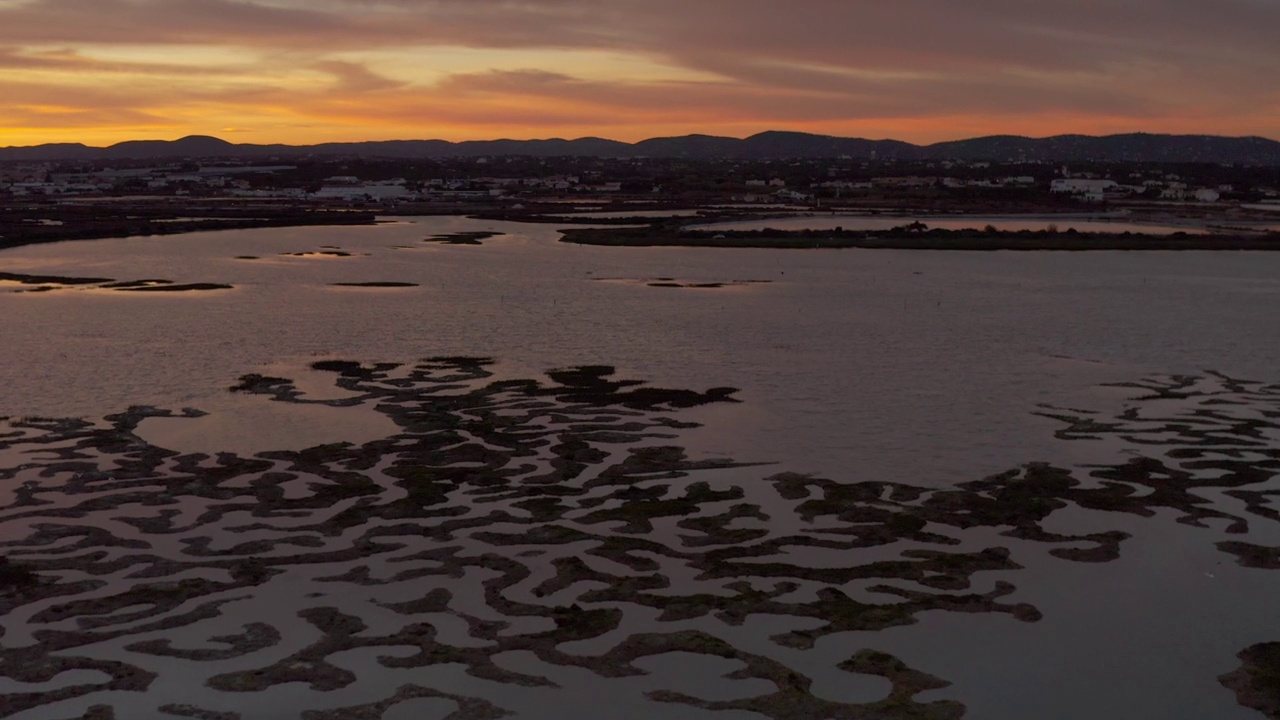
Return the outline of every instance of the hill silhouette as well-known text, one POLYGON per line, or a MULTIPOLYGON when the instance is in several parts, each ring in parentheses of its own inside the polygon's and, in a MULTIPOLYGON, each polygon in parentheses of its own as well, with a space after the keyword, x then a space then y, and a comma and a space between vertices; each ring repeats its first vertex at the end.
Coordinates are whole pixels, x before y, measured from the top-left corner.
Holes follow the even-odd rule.
POLYGON ((1126 134, 1105 136, 1065 135, 1043 138, 1015 136, 990 136, 920 146, 900 141, 847 138, 794 132, 768 131, 742 139, 699 134, 647 139, 633 144, 600 138, 525 140, 500 139, 481 141, 408 140, 318 144, 310 146, 235 144, 210 136, 191 136, 172 141, 149 140, 129 141, 102 148, 70 143, 0 148, 0 161, 103 160, 122 159, 316 157, 350 156, 396 158, 449 158, 515 155, 542 157, 579 156, 757 160, 848 157, 861 159, 904 160, 952 159, 1000 161, 1070 162, 1089 161, 1194 163, 1226 163, 1261 166, 1280 166, 1280 142, 1260 137, 1230 137, 1203 135, 1126 134))

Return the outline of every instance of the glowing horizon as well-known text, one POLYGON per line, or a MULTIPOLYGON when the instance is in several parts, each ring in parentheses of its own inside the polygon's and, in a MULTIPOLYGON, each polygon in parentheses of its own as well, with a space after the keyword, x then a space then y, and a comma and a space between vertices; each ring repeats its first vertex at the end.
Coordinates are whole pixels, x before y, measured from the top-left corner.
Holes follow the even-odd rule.
POLYGON ((626 142, 696 133, 740 138, 771 129, 927 143, 991 135, 1110 134, 1132 132, 1280 137, 1280 91, 1272 80, 1280 59, 1269 29, 1280 25, 1280 3, 1226 0, 1212 7, 1179 1, 1119 0, 1102 8, 1085 0, 1063 0, 1052 7, 1029 7, 1014 0, 974 0, 963 7, 940 0, 903 0, 890 6, 810 0, 789 3, 785 14, 770 0, 391 0, 0 0, 0 147, 72 142, 101 147, 123 141, 208 135, 239 143, 307 145, 329 142, 435 139, 464 140, 602 137, 626 142))

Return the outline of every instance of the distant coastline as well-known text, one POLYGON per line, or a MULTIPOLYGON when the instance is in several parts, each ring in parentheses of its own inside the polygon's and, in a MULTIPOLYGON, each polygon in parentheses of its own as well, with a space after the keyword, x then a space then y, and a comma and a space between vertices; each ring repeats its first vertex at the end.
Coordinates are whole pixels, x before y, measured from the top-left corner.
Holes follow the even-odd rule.
POLYGON ((173 235, 207 231, 321 225, 373 225, 377 216, 368 212, 313 209, 254 209, 252 214, 238 215, 205 211, 205 217, 184 217, 161 213, 127 214, 129 209, 79 208, 72 212, 64 207, 58 209, 56 220, 42 224, 26 222, 21 218, 11 218, 0 208, 0 250, 42 243, 158 235, 173 235))
POLYGON ((728 230, 722 231, 687 229, 677 225, 658 223, 642 227, 576 228, 562 230, 561 243, 618 247, 671 247, 805 249, 884 249, 974 251, 1273 251, 1280 250, 1280 233, 1250 234, 1218 233, 1194 234, 1180 232, 1164 235, 1127 232, 1117 233, 1042 230, 1038 231, 960 230, 906 226, 890 230, 728 230))

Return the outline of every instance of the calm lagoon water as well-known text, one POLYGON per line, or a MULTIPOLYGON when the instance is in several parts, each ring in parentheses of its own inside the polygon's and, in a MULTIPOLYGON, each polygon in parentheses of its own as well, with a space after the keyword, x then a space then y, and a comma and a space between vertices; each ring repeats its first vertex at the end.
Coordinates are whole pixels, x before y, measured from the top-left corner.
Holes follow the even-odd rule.
POLYGON ((30 246, 0 254, 4 271, 232 284, 231 292, 135 294, 71 289, 45 293, 1 293, 5 342, 0 345, 7 415, 98 416, 135 404, 205 407, 238 403, 224 392, 241 374, 329 357, 398 362, 430 355, 490 355, 518 376, 570 365, 603 364, 666 387, 741 387, 742 407, 711 406, 702 413, 725 416, 700 433, 700 446, 745 460, 781 460, 797 471, 848 472, 937 485, 1004 469, 1011 458, 1035 459, 1055 446, 1045 424, 1027 416, 1038 402, 1065 403, 1115 394, 1096 386, 1159 372, 1191 373, 1209 369, 1265 380, 1280 346, 1280 257, 1244 253, 935 253, 911 251, 778 251, 747 249, 611 249, 561 244, 553 227, 432 218, 373 227, 277 229, 30 246), (482 246, 446 246, 420 242, 430 235, 474 229, 509 233, 482 246), (674 278, 688 282, 768 281, 718 289, 670 288, 599 280, 674 278), (393 289, 331 287, 336 282, 412 281, 420 287, 393 289), (324 246, 341 247, 351 257, 294 257, 280 253, 325 252, 324 246))
MULTIPOLYGON (((609 365, 622 376, 674 388, 735 387, 739 404, 714 404, 678 413, 702 427, 679 431, 677 442, 696 460, 733 460, 773 464, 716 471, 716 487, 742 486, 750 499, 764 476, 787 470, 845 482, 880 481, 941 490, 1040 460, 1071 468, 1123 461, 1146 449, 1126 433, 1091 442, 1059 439, 1060 422, 1036 413, 1046 405, 1116 415, 1143 393, 1109 384, 1214 371, 1266 383, 1280 382, 1280 253, 995 253, 586 247, 559 243, 552 226, 422 217, 367 227, 273 229, 51 244, 0 252, 0 272, 230 284, 231 291, 132 294, 84 287, 23 294, 15 283, 0 287, 0 415, 100 418, 136 405, 209 413, 203 417, 143 419, 137 435, 152 445, 187 453, 253 453, 386 438, 395 425, 372 407, 299 406, 226 391, 248 372, 289 378, 307 399, 340 401, 353 395, 307 365, 323 358, 400 364, 431 356, 493 356, 499 377, 527 378, 568 366, 609 365), (424 243, 432 235, 481 229, 506 233, 477 247, 424 243), (404 288, 335 287, 368 282, 414 283, 404 288), (657 285, 727 283, 717 289, 657 285)), ((919 697, 963 701, 974 718, 1080 717, 1253 718, 1215 678, 1239 666, 1234 654, 1254 643, 1280 640, 1280 621, 1270 601, 1280 595, 1280 573, 1239 567, 1213 544, 1227 539, 1280 546, 1278 524, 1254 516, 1244 536, 1216 522, 1194 529, 1163 510, 1150 519, 1121 513, 1063 511, 1057 533, 1121 530, 1133 536, 1114 563, 1072 563, 1049 557, 1047 548, 979 528, 955 538, 966 547, 1011 546, 1024 569, 976 574, 979 594, 1006 580, 1018 587, 1010 602, 1034 603, 1045 617, 1031 624, 1003 615, 927 611, 915 626, 823 636, 810 651, 781 648, 767 638, 794 627, 769 628, 758 617, 738 627, 715 624, 720 637, 803 671, 832 702, 868 702, 888 692, 888 682, 865 675, 846 687, 834 666, 859 648, 874 647, 954 684, 919 697)), ((613 698, 633 717, 764 717, 744 710, 723 714, 653 702, 643 694, 659 687, 712 700, 759 695, 761 680, 724 680, 740 663, 674 653, 670 667, 707 675, 702 695, 652 660, 636 661, 651 679, 607 682, 581 668, 535 669, 544 661, 516 653, 501 666, 550 678, 577 697, 613 698)), ((508 687, 439 665, 424 677, 458 695, 480 695, 522 717, 587 717, 589 702, 566 706, 564 693, 508 687)), ((332 697, 293 683, 262 694, 257 717, 302 706, 328 708, 376 701, 413 677, 398 670, 332 697)), ((182 674, 163 677, 162 692, 219 710, 245 708, 254 694, 231 700, 182 674)), ((243 610, 270 613, 291 644, 289 602, 304 602, 298 590, 275 602, 266 591, 243 610)), ((763 527, 807 526, 768 497, 763 527)), ((155 703, 115 692, 125 718, 154 713, 155 703)), ((395 705, 402 717, 415 703, 442 716, 453 702, 434 697, 395 705)), ((766 221, 769 227, 814 227, 826 217, 766 221)), ((58 718, 97 702, 90 695, 55 707, 58 718)), ((1237 513, 1240 502, 1206 491, 1208 501, 1237 513)), ((623 630, 658 622, 644 612, 629 615, 623 630)), ((0 677, 0 693, 27 692, 32 686, 0 677)), ((353 614, 373 608, 355 596, 342 601, 353 614)), ((1092 229, 1092 223, 1056 221, 1060 228, 1092 229)), ((850 218, 832 218, 830 226, 863 227, 850 218)), ((15 717, 49 717, 44 707, 15 717)), ((707 630, 702 620, 675 626, 707 630)), ((694 571, 684 584, 707 582, 694 571)), ((871 592, 850 582, 848 593, 871 592)))

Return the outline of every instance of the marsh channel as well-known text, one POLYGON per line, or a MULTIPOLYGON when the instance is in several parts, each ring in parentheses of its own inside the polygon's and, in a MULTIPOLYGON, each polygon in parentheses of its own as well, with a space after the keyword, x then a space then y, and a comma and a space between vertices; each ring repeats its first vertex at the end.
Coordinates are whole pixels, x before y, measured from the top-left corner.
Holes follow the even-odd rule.
POLYGON ((0 719, 211 718, 217 720, 471 718, 885 719, 1276 718, 1280 705, 1280 254, 1269 252, 980 252, 584 246, 562 242, 556 225, 424 216, 362 226, 274 228, 41 244, 0 251, 0 719))

